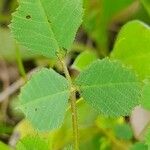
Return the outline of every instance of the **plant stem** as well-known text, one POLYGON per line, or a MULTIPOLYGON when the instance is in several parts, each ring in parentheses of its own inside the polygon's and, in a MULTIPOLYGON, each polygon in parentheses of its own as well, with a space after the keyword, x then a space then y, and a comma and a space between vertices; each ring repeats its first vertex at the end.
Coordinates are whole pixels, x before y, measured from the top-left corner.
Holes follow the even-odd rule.
POLYGON ((79 140, 78 125, 77 113, 76 102, 76 91, 72 82, 72 80, 67 67, 65 61, 61 58, 59 56, 59 59, 61 63, 66 77, 69 82, 70 86, 70 94, 71 92, 70 97, 71 108, 72 120, 73 134, 74 140, 74 150, 79 150, 79 140))
POLYGON ((79 150, 79 143, 78 138, 79 140, 78 135, 79 137, 78 132, 78 121, 77 116, 76 101, 76 93, 74 90, 71 94, 70 100, 71 98, 71 104, 72 118, 73 131, 74 137, 74 148, 75 150, 79 150))

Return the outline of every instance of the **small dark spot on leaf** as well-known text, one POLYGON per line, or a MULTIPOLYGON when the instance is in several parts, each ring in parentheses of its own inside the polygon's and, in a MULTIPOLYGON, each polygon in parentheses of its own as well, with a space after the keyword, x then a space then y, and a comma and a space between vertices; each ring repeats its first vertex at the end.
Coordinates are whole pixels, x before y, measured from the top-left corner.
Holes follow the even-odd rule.
POLYGON ((31 17, 32 16, 28 15, 27 14, 26 19, 30 19, 31 17))
POLYGON ((36 111, 39 109, 35 108, 35 112, 36 111))
POLYGON ((52 23, 50 22, 52 21, 48 20, 49 23, 52 23))

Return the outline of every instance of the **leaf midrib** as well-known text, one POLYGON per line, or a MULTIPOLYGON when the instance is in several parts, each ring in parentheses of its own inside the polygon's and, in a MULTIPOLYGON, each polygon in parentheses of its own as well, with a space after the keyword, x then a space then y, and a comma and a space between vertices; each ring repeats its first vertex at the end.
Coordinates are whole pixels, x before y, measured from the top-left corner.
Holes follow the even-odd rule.
POLYGON ((126 83, 121 82, 119 83, 114 83, 100 84, 89 85, 83 86, 81 84, 81 88, 85 88, 83 89, 90 88, 97 88, 95 87, 99 88, 108 87, 112 87, 118 85, 129 85, 138 84, 138 82, 124 82, 126 83))
POLYGON ((43 5, 41 0, 39 0, 39 5, 40 3, 41 9, 42 9, 44 13, 46 18, 45 17, 46 22, 48 25, 53 34, 55 40, 59 48, 59 44, 58 41, 55 39, 57 39, 52 27, 51 27, 49 22, 47 21, 49 20, 43 5))

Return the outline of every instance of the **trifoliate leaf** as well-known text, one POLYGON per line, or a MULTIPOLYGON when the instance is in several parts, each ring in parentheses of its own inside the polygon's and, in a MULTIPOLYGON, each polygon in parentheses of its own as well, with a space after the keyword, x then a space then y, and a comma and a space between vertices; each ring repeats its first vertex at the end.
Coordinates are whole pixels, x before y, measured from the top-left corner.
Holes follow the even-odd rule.
POLYGON ((11 26, 12 32, 15 38, 16 39, 23 45, 27 47, 33 51, 39 54, 41 54, 47 57, 55 57, 57 51, 61 49, 69 49, 75 37, 76 32, 80 25, 81 24, 83 11, 82 4, 82 0, 57 0, 53 1, 43 0, 20 0, 19 2, 19 6, 17 10, 13 15, 12 23, 11 26))
POLYGON ((118 59, 122 61, 124 63, 133 67, 133 69, 135 69, 142 79, 150 75, 150 52, 150 27, 143 23, 139 21, 132 21, 123 26, 119 34, 112 53, 112 58, 118 59))
POLYGON ((25 113, 26 117, 30 120, 34 127, 35 127, 40 130, 49 130, 60 127, 61 123, 62 124, 67 106, 69 95, 68 81, 63 77, 51 69, 43 69, 34 75, 33 76, 29 82, 22 88, 20 96, 21 104, 20 109, 25 113))
POLYGON ((142 97, 141 104, 143 108, 150 110, 150 81, 146 80, 143 88, 142 97))
POLYGON ((17 145, 16 150, 50 150, 48 146, 48 142, 47 144, 46 140, 43 139, 38 136, 32 136, 34 137, 30 136, 28 136, 24 138, 19 141, 17 145))
POLYGON ((76 80, 76 82, 79 87, 80 92, 82 97, 91 105, 98 111, 104 113, 105 115, 112 116, 125 116, 130 114, 132 109, 137 105, 139 104, 140 86, 140 84, 135 74, 130 70, 124 67, 118 62, 110 61, 108 59, 104 59, 102 60, 98 60, 93 63, 86 69, 82 72, 81 73, 76 80))
POLYGON ((86 52, 82 52, 76 59, 72 66, 72 68, 76 69, 76 70, 80 71, 87 67, 87 66, 98 58, 96 54, 97 53, 95 53, 91 51, 84 51, 86 52))

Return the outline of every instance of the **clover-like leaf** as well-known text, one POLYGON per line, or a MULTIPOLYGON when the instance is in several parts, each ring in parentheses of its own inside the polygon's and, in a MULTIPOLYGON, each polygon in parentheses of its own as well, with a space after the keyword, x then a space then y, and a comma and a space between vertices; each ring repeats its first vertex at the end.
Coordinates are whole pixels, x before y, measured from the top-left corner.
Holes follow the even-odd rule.
POLYGON ((150 27, 142 22, 138 21, 132 21, 124 25, 124 26, 121 30, 116 41, 111 57, 115 59, 119 59, 120 60, 124 63, 132 67, 135 69, 142 79, 150 75, 150 34, 150 27))
POLYGON ((81 23, 82 19, 83 10, 82 5, 82 0, 50 0, 52 1, 46 0, 20 0, 19 2, 19 6, 17 10, 13 15, 13 17, 11 25, 11 29, 14 36, 21 44, 27 47, 33 51, 39 54, 41 54, 47 57, 54 57, 56 56, 56 52, 61 49, 69 49, 75 37, 75 35, 81 23))
POLYGON ((141 92, 140 84, 136 75, 130 70, 124 67, 118 62, 111 61, 107 59, 102 59, 104 60, 98 60, 93 63, 78 76, 76 80, 76 84, 78 85, 81 95, 84 99, 98 111, 103 113, 106 115, 115 117, 116 116, 124 116, 129 115, 134 107, 139 104, 139 97, 141 92))
POLYGON ((20 108, 25 114, 27 118, 33 125, 35 127, 40 130, 49 130, 60 127, 61 123, 62 124, 67 107, 69 95, 68 81, 63 77, 51 69, 45 69, 45 68, 33 76, 29 82, 22 88, 20 96, 21 104, 20 108))

